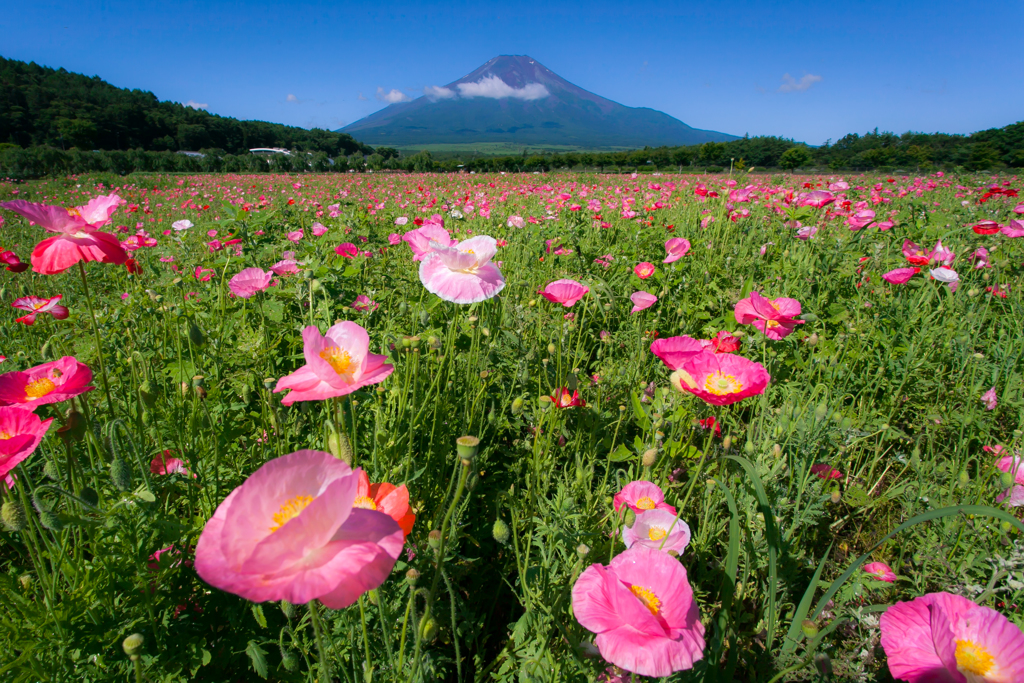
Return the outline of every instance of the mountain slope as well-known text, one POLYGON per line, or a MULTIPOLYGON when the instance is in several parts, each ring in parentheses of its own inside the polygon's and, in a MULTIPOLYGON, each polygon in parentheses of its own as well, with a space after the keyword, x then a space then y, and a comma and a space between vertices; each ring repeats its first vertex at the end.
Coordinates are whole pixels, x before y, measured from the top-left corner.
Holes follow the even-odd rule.
POLYGON ((340 130, 368 144, 397 146, 468 142, 508 142, 533 145, 544 144, 590 147, 633 147, 671 145, 686 145, 733 140, 736 136, 696 129, 662 112, 647 108, 630 108, 594 94, 570 83, 528 56, 506 56, 494 58, 468 75, 441 88, 428 88, 429 94, 409 102, 393 104, 340 130))

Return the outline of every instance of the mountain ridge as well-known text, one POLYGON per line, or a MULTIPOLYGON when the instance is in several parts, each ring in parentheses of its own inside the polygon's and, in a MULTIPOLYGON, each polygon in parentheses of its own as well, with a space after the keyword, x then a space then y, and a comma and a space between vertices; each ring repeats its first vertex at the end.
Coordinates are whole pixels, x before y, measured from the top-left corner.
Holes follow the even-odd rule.
POLYGON ((429 86, 422 97, 389 106, 338 130, 368 144, 402 147, 426 144, 480 142, 508 142, 527 145, 570 145, 595 148, 687 145, 734 140, 738 136, 694 128, 660 111, 644 107, 628 107, 574 85, 527 55, 499 55, 468 74, 442 87, 429 86))

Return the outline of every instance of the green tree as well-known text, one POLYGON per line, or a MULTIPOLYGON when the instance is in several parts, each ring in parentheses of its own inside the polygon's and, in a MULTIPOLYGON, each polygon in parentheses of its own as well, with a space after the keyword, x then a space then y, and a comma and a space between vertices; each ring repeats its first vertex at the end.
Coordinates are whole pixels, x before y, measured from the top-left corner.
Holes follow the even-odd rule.
POLYGON ((811 162, 812 158, 810 153, 806 147, 802 146, 795 146, 785 151, 779 159, 778 164, 781 169, 790 170, 806 166, 811 162))

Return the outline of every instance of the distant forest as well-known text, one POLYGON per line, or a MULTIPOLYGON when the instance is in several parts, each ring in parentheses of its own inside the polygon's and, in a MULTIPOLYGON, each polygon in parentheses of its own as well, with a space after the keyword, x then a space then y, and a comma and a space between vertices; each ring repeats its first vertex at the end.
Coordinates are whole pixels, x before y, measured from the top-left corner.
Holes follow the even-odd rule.
POLYGON ((462 171, 495 172, 578 170, 605 172, 664 171, 718 171, 730 169, 870 170, 920 172, 941 169, 988 171, 1024 167, 1024 122, 965 135, 873 132, 849 135, 816 148, 779 137, 745 137, 732 142, 611 152, 582 152, 465 158, 449 153, 435 157, 425 151, 405 155, 392 148, 371 148, 346 134, 218 116, 177 103, 160 101, 150 92, 117 88, 100 79, 0 57, 0 176, 24 178, 92 172, 128 173, 137 172, 267 172, 462 171), (254 156, 248 149, 260 147, 287 148, 291 155, 254 156))

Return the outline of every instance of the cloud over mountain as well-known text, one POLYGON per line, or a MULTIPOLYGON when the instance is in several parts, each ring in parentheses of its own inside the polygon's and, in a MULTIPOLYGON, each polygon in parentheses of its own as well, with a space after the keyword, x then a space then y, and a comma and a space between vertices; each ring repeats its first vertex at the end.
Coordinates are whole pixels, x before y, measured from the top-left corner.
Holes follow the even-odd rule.
POLYGON ((411 98, 404 93, 397 89, 393 89, 386 93, 383 87, 378 87, 377 91, 375 96, 377 100, 391 104, 409 101, 411 98))
POLYGON ((512 98, 529 101, 547 97, 551 94, 544 85, 539 83, 528 83, 520 88, 515 88, 507 84, 499 77, 491 75, 485 77, 474 83, 461 83, 457 86, 461 95, 465 97, 484 97, 497 99, 512 98))

